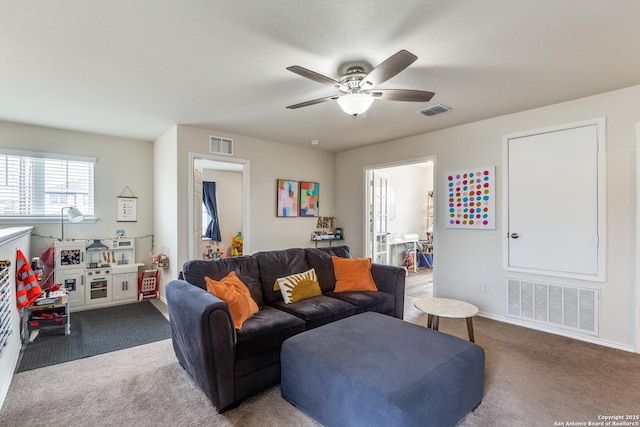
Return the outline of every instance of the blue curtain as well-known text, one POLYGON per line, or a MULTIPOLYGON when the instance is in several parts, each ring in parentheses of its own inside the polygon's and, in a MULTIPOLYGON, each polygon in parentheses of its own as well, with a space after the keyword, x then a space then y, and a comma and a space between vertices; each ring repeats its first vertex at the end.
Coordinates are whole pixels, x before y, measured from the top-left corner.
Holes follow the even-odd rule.
POLYGON ((208 225, 206 230, 205 237, 217 242, 222 242, 218 217, 216 193, 216 182, 209 182, 205 181, 203 184, 203 201, 209 215, 212 219, 208 225))

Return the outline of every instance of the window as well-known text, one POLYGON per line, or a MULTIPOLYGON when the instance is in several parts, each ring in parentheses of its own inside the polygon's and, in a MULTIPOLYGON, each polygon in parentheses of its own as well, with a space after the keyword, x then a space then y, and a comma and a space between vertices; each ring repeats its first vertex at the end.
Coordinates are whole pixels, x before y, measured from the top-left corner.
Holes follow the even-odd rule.
POLYGON ((35 218, 60 217, 62 208, 75 205, 85 216, 90 218, 94 216, 94 170, 95 158, 45 153, 28 152, 0 149, 0 218, 35 218))
POLYGON ((202 219, 201 229, 202 239, 205 240, 210 240, 209 238, 205 236, 206 231, 209 223, 210 223, 212 218, 209 215, 206 207, 204 203, 205 202, 202 202, 201 207, 202 212, 201 215, 201 221, 202 219))

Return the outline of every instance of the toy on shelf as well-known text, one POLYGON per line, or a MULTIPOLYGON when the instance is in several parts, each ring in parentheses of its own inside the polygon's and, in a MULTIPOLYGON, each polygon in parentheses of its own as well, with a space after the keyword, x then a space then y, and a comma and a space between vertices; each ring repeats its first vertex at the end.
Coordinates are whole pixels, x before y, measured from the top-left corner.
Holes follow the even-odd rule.
POLYGON ((169 266, 169 260, 167 255, 160 253, 156 255, 152 255, 152 263, 155 268, 168 268, 169 266))
POLYGON ((232 238, 232 242, 231 255, 234 256, 238 256, 243 255, 243 241, 242 232, 238 232, 237 235, 232 238))
POLYGON ((212 246, 210 245, 206 245, 206 250, 203 255, 204 260, 205 259, 212 260, 222 259, 220 258, 225 258, 225 254, 223 253, 219 247, 214 250, 212 246))
POLYGON ((335 223, 335 217, 319 217, 317 223, 317 229, 312 232, 311 239, 312 241, 333 240, 344 240, 343 228, 339 227, 334 227, 335 223))

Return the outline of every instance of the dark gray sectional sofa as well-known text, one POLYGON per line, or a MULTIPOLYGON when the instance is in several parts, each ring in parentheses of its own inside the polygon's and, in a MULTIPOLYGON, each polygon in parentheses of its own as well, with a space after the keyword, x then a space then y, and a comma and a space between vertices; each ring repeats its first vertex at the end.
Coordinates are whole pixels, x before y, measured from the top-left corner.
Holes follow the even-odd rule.
POLYGON ((194 260, 184 264, 181 279, 170 281, 166 287, 166 291, 174 351, 181 365, 193 378, 220 413, 235 406, 244 398, 280 382, 280 352, 282 343, 288 338, 300 333, 360 313, 373 311, 403 319, 405 273, 402 268, 372 263, 371 273, 378 291, 334 292, 335 278, 331 256, 351 257, 349 247, 343 246, 322 248, 292 249, 259 252, 249 256, 242 256, 214 261, 194 260), (252 297, 259 307, 259 312, 246 320, 240 330, 235 329, 226 303, 206 291, 205 276, 218 281, 231 272, 235 273, 249 289, 252 297), (277 278, 306 271, 315 268, 323 295, 285 305, 280 291, 272 290, 277 278))

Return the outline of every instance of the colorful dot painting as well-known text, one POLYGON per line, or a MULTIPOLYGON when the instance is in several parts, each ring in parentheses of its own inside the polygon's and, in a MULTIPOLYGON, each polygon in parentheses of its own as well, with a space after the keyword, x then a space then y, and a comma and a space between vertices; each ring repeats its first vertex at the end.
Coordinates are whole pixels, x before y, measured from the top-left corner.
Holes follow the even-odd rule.
POLYGON ((495 166, 446 173, 447 197, 447 215, 445 227, 452 228, 495 229, 495 192, 494 188, 495 176, 495 166))

